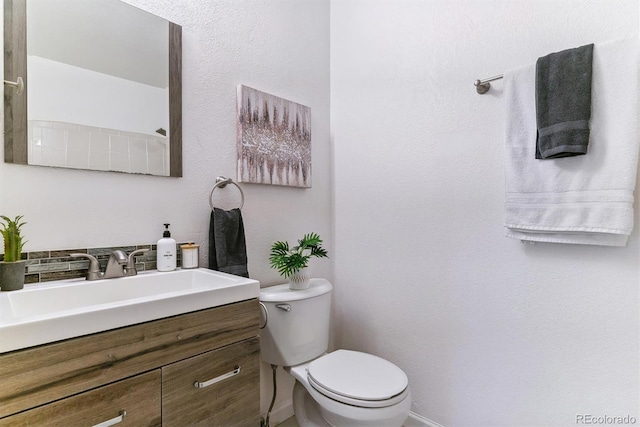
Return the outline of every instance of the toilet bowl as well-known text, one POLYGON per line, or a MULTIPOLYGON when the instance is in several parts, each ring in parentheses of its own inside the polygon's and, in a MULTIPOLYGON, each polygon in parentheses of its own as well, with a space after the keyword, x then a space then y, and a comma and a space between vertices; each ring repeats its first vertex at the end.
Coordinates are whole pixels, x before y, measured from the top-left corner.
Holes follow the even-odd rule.
POLYGON ((293 397, 294 414, 299 425, 307 427, 348 426, 360 427, 401 426, 407 417, 411 404, 411 396, 406 375, 398 367, 383 359, 366 353, 344 350, 337 350, 310 362, 285 368, 296 380, 293 397))
POLYGON ((367 427, 400 427, 408 416, 411 404, 411 395, 407 377, 399 367, 383 358, 366 353, 349 350, 338 350, 328 353, 329 322, 332 285, 326 279, 311 279, 310 288, 303 290, 291 290, 288 285, 280 285, 261 289, 262 325, 260 331, 262 360, 272 365, 283 366, 296 380, 293 396, 294 413, 300 427, 344 427, 348 426, 367 427))

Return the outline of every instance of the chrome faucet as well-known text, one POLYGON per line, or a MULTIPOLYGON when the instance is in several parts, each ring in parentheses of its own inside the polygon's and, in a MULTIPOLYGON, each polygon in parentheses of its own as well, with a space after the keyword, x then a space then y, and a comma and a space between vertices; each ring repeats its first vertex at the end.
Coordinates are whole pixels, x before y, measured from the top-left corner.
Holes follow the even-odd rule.
POLYGON ((85 258, 89 259, 89 265, 87 273, 86 280, 93 280, 115 278, 127 276, 133 276, 137 274, 137 271, 135 267, 135 255, 148 251, 150 249, 140 249, 132 252, 129 256, 122 250, 114 250, 111 254, 104 272, 101 271, 99 261, 92 255, 81 253, 75 253, 70 255, 71 257, 78 258, 85 258))
POLYGON ((127 256, 125 252, 121 250, 114 250, 111 254, 109 259, 104 273, 102 278, 105 279, 120 277, 123 277, 125 272, 125 267, 128 261, 127 256))
POLYGON ((81 257, 89 259, 89 265, 87 273, 86 280, 97 280, 103 278, 104 273, 101 272, 100 265, 97 259, 93 256, 88 254, 80 253, 69 254, 72 257, 77 258, 81 257))
POLYGON ((129 254, 127 261, 127 263, 124 270, 125 270, 124 275, 127 276, 133 276, 137 275, 137 271, 135 267, 135 255, 137 255, 148 251, 150 250, 145 248, 143 249, 139 249, 134 251, 129 254))

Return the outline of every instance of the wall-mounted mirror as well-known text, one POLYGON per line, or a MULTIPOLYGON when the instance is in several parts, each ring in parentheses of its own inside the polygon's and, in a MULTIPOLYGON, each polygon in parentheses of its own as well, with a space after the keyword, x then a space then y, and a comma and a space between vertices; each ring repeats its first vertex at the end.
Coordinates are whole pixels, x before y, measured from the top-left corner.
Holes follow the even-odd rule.
POLYGON ((5 118, 5 162, 11 163, 182 177, 181 62, 181 27, 168 21, 118 0, 4 0, 5 87, 4 94, 5 118), (19 76, 24 82, 24 90, 20 93, 10 82, 16 82, 19 76))

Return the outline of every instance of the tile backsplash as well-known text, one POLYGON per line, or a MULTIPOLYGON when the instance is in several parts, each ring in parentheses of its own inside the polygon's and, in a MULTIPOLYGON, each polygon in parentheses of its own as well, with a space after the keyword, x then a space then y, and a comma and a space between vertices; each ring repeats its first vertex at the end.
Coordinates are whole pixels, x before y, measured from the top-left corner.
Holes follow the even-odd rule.
POLYGON ((134 173, 169 176, 169 145, 167 136, 129 132, 63 122, 36 120, 30 120, 28 124, 28 154, 29 164, 35 165, 134 173))
MULTIPOLYGON (((128 254, 135 250, 145 248, 150 250, 135 256, 135 263, 137 271, 156 270, 156 244, 121 246, 111 247, 68 249, 32 252, 23 253, 21 258, 27 260, 25 282, 27 284, 57 280, 86 277, 89 260, 82 258, 74 258, 69 255, 75 253, 84 253, 95 256, 99 261, 103 272, 112 251, 120 249, 128 254)), ((177 254, 177 267, 181 267, 181 252, 179 248, 182 243, 177 243, 178 247, 177 254)), ((1 260, 5 255, 0 255, 1 260)))

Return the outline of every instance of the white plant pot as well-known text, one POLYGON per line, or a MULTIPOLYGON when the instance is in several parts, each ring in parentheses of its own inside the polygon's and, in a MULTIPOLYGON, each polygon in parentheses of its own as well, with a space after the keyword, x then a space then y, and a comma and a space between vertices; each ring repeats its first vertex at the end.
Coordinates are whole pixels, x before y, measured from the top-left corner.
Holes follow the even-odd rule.
POLYGON ((307 272, 307 268, 304 268, 290 276, 289 277, 289 288, 292 290, 302 290, 310 288, 310 279, 307 272))

